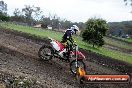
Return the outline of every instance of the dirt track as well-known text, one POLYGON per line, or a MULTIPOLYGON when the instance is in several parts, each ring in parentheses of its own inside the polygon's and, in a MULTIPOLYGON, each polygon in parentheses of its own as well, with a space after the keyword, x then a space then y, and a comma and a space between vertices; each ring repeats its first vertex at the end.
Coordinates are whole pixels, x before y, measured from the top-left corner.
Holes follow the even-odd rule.
MULTIPOLYGON (((68 63, 60 62, 62 61, 57 61, 57 59, 53 59, 52 61, 48 62, 44 62, 38 59, 37 53, 40 47, 47 41, 42 39, 37 40, 36 37, 30 36, 28 36, 22 33, 15 32, 15 33, 11 31, 0 30, 0 68, 2 72, 4 72, 16 75, 22 75, 28 77, 34 78, 38 80, 43 86, 45 88, 45 87, 60 88, 76 88, 80 87, 75 78, 70 74, 69 67, 68 63)), ((87 67, 87 73, 92 74, 118 74, 122 73, 122 71, 108 67, 105 65, 100 64, 95 60, 95 61, 90 59, 90 57, 93 58, 92 56, 88 55, 86 56, 88 56, 86 62, 85 60, 87 67)), ((88 88, 90 87, 88 86, 93 86, 90 88, 129 88, 131 87, 126 84, 96 84, 92 85, 87 85, 83 87, 88 88)), ((127 68, 129 69, 128 72, 131 73, 131 68, 127 68)), ((85 54, 88 54, 86 51, 85 54)))

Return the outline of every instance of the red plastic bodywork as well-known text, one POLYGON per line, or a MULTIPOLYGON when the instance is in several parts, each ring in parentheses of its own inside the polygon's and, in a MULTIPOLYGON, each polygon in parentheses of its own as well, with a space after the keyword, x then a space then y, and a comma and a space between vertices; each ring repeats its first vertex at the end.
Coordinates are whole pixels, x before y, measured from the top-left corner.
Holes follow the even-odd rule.
POLYGON ((55 41, 58 45, 60 47, 60 51, 62 51, 64 49, 64 45, 60 42, 56 40, 55 41))

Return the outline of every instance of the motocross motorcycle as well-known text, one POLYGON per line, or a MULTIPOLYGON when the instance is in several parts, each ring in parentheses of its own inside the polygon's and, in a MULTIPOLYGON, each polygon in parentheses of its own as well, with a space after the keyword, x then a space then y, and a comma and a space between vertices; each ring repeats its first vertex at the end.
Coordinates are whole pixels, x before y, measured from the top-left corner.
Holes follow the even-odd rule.
POLYGON ((45 61, 48 61, 52 59, 53 58, 58 58, 63 61, 68 62, 70 65, 70 69, 72 73, 76 75, 77 73, 77 69, 80 67, 84 69, 86 69, 86 68, 85 64, 83 60, 85 59, 85 56, 79 51, 78 50, 78 45, 76 44, 70 44, 66 47, 60 42, 57 40, 53 39, 49 37, 48 40, 49 38, 49 44, 46 44, 42 46, 39 50, 38 54, 39 58, 45 61), (66 52, 63 52, 63 57, 58 54, 63 50, 65 49, 67 48, 66 52))

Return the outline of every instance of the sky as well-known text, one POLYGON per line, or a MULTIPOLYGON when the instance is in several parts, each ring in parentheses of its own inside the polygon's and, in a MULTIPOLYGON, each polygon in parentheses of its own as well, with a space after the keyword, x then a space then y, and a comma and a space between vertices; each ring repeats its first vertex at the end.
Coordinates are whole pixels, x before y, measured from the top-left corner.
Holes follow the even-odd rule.
POLYGON ((12 16, 15 9, 15 8, 19 8, 20 9, 24 8, 24 5, 33 5, 37 7, 40 7, 43 12, 43 15, 48 16, 50 12, 52 14, 58 14, 56 15, 63 19, 65 19, 64 18, 73 22, 85 22, 90 18, 96 17, 97 18, 102 18, 106 20, 108 22, 114 22, 127 21, 132 20, 132 13, 129 13, 132 11, 132 7, 128 6, 125 6, 124 0, 3 0, 8 6, 8 14, 12 16))

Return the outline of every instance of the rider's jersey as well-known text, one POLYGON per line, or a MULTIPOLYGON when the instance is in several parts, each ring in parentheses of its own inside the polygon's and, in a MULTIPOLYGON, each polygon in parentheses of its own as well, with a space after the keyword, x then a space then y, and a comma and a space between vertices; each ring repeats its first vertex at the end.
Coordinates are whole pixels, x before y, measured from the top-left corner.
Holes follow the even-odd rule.
POLYGON ((74 43, 74 39, 72 38, 73 32, 71 29, 67 29, 65 33, 64 34, 62 41, 62 43, 67 43, 68 39, 71 43, 74 43))

